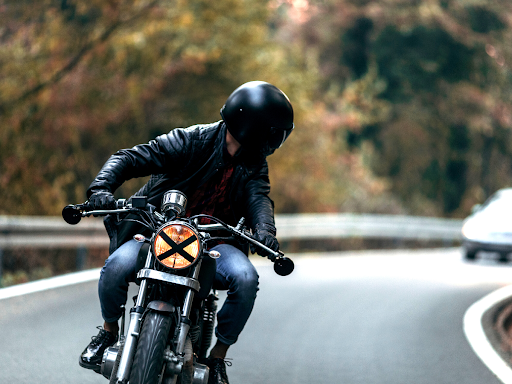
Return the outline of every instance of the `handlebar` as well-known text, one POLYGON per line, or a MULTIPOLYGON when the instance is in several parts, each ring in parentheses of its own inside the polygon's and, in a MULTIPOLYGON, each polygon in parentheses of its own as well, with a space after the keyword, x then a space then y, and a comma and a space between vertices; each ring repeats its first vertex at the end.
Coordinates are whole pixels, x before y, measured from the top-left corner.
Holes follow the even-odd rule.
POLYGON ((273 259, 284 256, 284 253, 281 251, 275 251, 254 239, 248 231, 243 229, 242 224, 243 226, 243 217, 236 228, 229 225, 216 224, 198 225, 198 230, 203 231, 223 230, 227 230, 232 233, 257 246, 269 253, 273 259))
MULTIPOLYGON (((75 225, 79 223, 82 217, 97 216, 105 216, 111 214, 121 214, 139 211, 144 208, 155 215, 160 219, 165 219, 165 217, 154 210, 154 206, 147 204, 146 198, 140 198, 128 204, 125 199, 120 199, 116 201, 116 208, 108 210, 93 210, 93 207, 87 202, 82 204, 70 205, 63 208, 62 215, 67 224, 75 225)), ((283 252, 279 250, 275 251, 265 245, 254 239, 249 231, 245 229, 243 225, 245 220, 243 217, 239 222, 236 227, 223 223, 209 224, 197 224, 198 230, 205 232, 219 230, 226 230, 234 235, 247 241, 268 253, 267 257, 274 263, 274 269, 277 274, 284 276, 289 274, 294 270, 294 265, 292 260, 284 256, 283 252)))
POLYGON ((284 255, 284 254, 281 250, 275 251, 256 240, 252 236, 243 226, 245 219, 242 217, 236 227, 231 226, 227 224, 213 224, 197 225, 198 230, 203 231, 226 230, 266 251, 269 255, 265 256, 270 259, 274 264, 274 271, 281 276, 288 276, 294 269, 294 264, 292 260, 284 255))
POLYGON ((80 204, 73 205, 69 205, 63 208, 62 213, 63 218, 68 224, 75 225, 79 223, 82 217, 87 217, 92 215, 97 216, 104 216, 109 214, 118 213, 128 213, 130 206, 126 204, 126 199, 120 199, 116 201, 116 209, 110 210, 94 210, 88 202, 80 204))

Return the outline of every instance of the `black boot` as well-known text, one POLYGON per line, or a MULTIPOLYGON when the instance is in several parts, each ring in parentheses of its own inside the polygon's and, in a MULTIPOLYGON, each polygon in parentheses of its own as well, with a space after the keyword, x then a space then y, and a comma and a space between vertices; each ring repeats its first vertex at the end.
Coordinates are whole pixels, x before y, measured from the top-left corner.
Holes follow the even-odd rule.
POLYGON ((93 336, 91 342, 85 349, 80 356, 79 362, 79 366, 99 372, 102 359, 104 351, 110 346, 112 346, 117 340, 117 336, 107 331, 100 327, 97 328, 100 330, 97 336, 93 336))
POLYGON ((210 358, 207 360, 207 364, 210 370, 209 373, 209 377, 208 384, 229 384, 229 383, 226 371, 226 365, 231 366, 231 362, 227 362, 223 359, 219 358, 210 358))

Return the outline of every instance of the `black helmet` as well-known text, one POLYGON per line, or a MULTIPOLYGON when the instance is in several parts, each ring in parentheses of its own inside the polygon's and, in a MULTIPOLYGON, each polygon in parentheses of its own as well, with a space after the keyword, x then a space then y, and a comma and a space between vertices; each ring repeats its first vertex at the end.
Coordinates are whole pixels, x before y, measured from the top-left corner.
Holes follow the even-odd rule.
POLYGON ((278 88, 268 83, 260 81, 251 81, 240 86, 229 96, 220 113, 231 135, 246 149, 256 151, 268 156, 281 146, 294 128, 293 119, 293 108, 287 96, 278 88))

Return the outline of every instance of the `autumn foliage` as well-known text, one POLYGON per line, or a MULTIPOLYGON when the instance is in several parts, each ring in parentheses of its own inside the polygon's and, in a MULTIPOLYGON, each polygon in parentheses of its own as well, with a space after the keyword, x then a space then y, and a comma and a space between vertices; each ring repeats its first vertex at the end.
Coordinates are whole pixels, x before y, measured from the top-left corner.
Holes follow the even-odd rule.
MULTIPOLYGON (((0 149, 0 214, 27 215, 58 215, 64 205, 85 200, 85 190, 109 155, 118 149, 145 142, 176 127, 220 120, 219 110, 232 90, 248 80, 266 80, 286 91, 296 111, 296 130, 283 147, 270 157, 272 193, 278 212, 348 211, 462 216, 496 189, 511 184, 512 153, 511 140, 512 107, 510 61, 512 53, 512 5, 509 1, 473 2, 458 0, 382 1, 360 0, 285 0, 257 1, 239 0, 151 1, 5 0, 0 3, 0 149)), ((115 195, 128 197, 144 180, 127 182, 115 195)))

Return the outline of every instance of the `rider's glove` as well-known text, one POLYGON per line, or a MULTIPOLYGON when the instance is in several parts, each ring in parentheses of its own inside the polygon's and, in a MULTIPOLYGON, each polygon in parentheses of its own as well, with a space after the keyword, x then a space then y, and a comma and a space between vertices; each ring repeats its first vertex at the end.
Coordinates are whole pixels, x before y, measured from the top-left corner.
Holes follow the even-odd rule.
MULTIPOLYGON (((275 236, 276 235, 276 231, 274 226, 267 224, 259 223, 255 225, 253 238, 269 248, 275 251, 279 251, 279 243, 275 236)), ((266 256, 270 254, 262 249, 258 247, 251 247, 252 253, 257 253, 261 256, 266 256)))
POLYGON ((116 208, 116 201, 112 193, 106 190, 95 190, 89 198, 88 202, 92 210, 107 210, 116 208))

